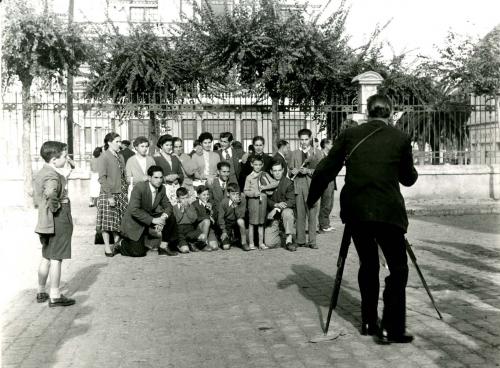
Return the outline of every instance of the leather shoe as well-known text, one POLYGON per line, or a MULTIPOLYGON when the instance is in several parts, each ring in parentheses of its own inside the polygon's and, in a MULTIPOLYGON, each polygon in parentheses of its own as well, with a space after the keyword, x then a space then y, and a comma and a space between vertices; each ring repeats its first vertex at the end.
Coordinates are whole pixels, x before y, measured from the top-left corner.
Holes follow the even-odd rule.
POLYGON ((246 244, 241 244, 241 248, 245 251, 250 251, 251 249, 249 245, 245 243, 246 244))
POLYGON ((65 297, 62 293, 59 298, 49 299, 49 307, 68 306, 75 304, 75 300, 70 298, 65 297))
POLYGON ((296 244, 292 243, 293 242, 290 242, 286 243, 285 247, 287 250, 292 252, 297 250, 297 248, 296 244))
POLYGON ((46 302, 49 298, 49 294, 45 292, 40 292, 42 293, 37 293, 36 298, 37 303, 42 303, 46 302))
POLYGON ((373 323, 363 323, 361 327, 361 335, 366 336, 371 336, 380 335, 380 328, 377 322, 373 323))
POLYGON ((179 252, 185 254, 189 253, 190 252, 189 249, 188 245, 183 245, 179 247, 179 252))
POLYGON ((379 334, 378 337, 378 343, 381 344, 401 343, 402 344, 406 343, 410 343, 414 340, 414 336, 405 333, 398 335, 390 334, 384 329, 382 329, 379 334))
POLYGON ((178 252, 175 251, 168 248, 163 248, 159 247, 158 250, 158 255, 176 256, 178 256, 178 252))
POLYGON ((309 246, 309 248, 314 249, 319 249, 318 245, 315 243, 310 243, 309 246))

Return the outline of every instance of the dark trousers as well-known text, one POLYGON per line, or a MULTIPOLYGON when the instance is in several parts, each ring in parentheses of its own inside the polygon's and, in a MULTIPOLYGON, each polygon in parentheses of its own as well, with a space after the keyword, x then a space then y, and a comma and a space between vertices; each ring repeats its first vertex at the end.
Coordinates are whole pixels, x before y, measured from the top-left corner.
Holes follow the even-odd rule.
POLYGON ((335 181, 332 181, 328 186, 324 192, 321 197, 319 213, 318 217, 319 227, 320 229, 324 229, 330 227, 330 214, 333 208, 334 199, 335 181))
POLYGON ((374 222, 362 222, 364 223, 349 224, 352 233, 352 237, 360 260, 360 266, 358 277, 361 295, 361 306, 363 323, 375 322, 377 318, 377 309, 379 293, 379 269, 378 244, 382 250, 388 265, 390 274, 385 280, 385 287, 383 295, 384 305, 382 324, 389 333, 397 335, 405 333, 405 290, 408 278, 408 270, 406 249, 404 239, 404 233, 402 229, 393 225, 374 222))
POLYGON ((178 229, 179 247, 181 246, 188 245, 191 243, 196 242, 201 233, 202 233, 200 229, 194 224, 179 224, 177 225, 178 229))
MULTIPOLYGON (((149 228, 145 227, 145 228, 140 238, 136 241, 124 237, 122 241, 120 251, 122 256, 139 257, 144 257, 149 249, 145 244, 146 238, 150 236, 149 232, 149 228)), ((167 242, 170 249, 175 250, 176 243, 178 238, 177 231, 177 225, 174 217, 172 216, 166 219, 166 222, 163 228, 161 236, 162 241, 167 242)), ((150 227, 154 228, 154 224, 150 227)))

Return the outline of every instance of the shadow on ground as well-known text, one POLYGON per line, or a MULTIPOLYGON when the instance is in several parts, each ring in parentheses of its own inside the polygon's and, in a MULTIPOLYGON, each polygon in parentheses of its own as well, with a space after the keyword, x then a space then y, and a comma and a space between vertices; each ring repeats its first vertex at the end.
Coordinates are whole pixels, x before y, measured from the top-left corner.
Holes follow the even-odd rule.
POLYGON ((445 226, 454 227, 464 230, 470 230, 476 232, 494 234, 500 234, 500 214, 486 214, 484 215, 478 215, 448 216, 439 216, 441 217, 429 216, 414 217, 411 219, 430 223, 433 223, 445 226))
POLYGON ((57 360, 57 353, 60 347, 75 337, 85 334, 89 329, 89 323, 81 323, 82 318, 91 314, 94 308, 85 304, 89 295, 82 294, 89 290, 90 286, 96 282, 101 269, 108 265, 105 263, 99 263, 82 268, 67 281, 63 289, 64 295, 76 298, 76 304, 70 307, 49 308, 48 303, 40 304, 35 302, 36 289, 23 290, 13 301, 6 309, 3 316, 7 323, 2 326, 2 366, 18 365, 22 364, 44 366, 52 366, 57 360), (35 338, 38 342, 27 356, 26 361, 19 362, 19 347, 14 343, 25 340, 29 341, 35 338))
MULTIPOLYGON (((296 285, 301 295, 306 299, 314 303, 322 330, 324 331, 327 317, 327 313, 322 313, 325 308, 328 310, 334 283, 334 278, 318 269, 307 265, 292 265, 290 269, 294 272, 276 284, 280 290, 291 286, 296 285)), ((353 296, 348 290, 355 291, 349 287, 348 283, 344 281, 341 288, 338 301, 337 306, 332 315, 332 319, 335 319, 335 314, 352 324, 355 328, 359 328, 361 324, 359 315, 360 313, 360 302, 359 298, 353 296)))

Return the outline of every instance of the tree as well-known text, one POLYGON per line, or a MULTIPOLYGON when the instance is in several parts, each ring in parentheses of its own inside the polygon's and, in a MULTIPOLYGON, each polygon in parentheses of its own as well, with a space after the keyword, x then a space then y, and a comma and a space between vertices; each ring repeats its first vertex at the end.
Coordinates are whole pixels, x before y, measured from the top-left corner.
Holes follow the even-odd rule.
MULTIPOLYGON (((387 73, 381 90, 392 96, 398 104, 411 104, 411 111, 404 111, 398 122, 399 127, 410 134, 412 140, 418 143, 419 150, 424 150, 426 144, 430 145, 432 151, 438 153, 443 147, 448 151, 464 151, 469 139, 468 121, 471 110, 469 94, 496 95, 500 89, 500 31, 492 32, 479 42, 452 32, 447 35, 444 45, 437 49, 438 53, 437 59, 421 56, 417 67, 412 70, 408 69, 401 63, 387 73)), ((440 157, 433 154, 432 163, 436 164, 440 163, 440 157)))
POLYGON ((337 75, 345 58, 346 40, 344 33, 344 23, 347 12, 342 7, 330 17, 326 26, 322 27, 305 17, 304 7, 298 6, 292 10, 285 10, 280 0, 261 0, 257 3, 249 0, 244 0, 237 3, 232 10, 226 8, 224 14, 219 15, 214 13, 209 5, 195 6, 195 17, 179 25, 181 35, 187 39, 192 40, 192 50, 201 54, 208 69, 221 70, 228 74, 234 71, 240 86, 263 94, 268 94, 272 101, 272 130, 274 139, 279 139, 278 111, 279 103, 287 98, 304 105, 319 102, 321 95, 328 89, 328 84, 323 83, 325 74, 337 75))
POLYGON ((167 112, 166 105, 170 103, 174 103, 184 90, 191 90, 196 89, 198 85, 205 86, 209 73, 203 69, 202 63, 192 51, 187 48, 184 39, 157 35, 153 25, 147 23, 137 26, 131 26, 129 34, 107 33, 98 35, 90 62, 90 75, 86 90, 87 96, 105 102, 113 102, 121 119, 131 114, 137 116, 148 114, 150 127, 150 139, 153 147, 160 131, 161 120, 175 112, 167 112))
POLYGON ((23 121, 22 152, 23 160, 25 202, 28 207, 32 207, 32 166, 30 141, 31 131, 31 113, 30 94, 33 81, 38 78, 47 81, 55 79, 62 80, 67 69, 70 73, 76 73, 79 66, 84 61, 86 48, 79 34, 78 30, 73 27, 65 27, 50 14, 38 15, 33 10, 20 1, 14 3, 12 7, 7 8, 5 29, 3 31, 3 69, 9 82, 15 77, 22 83, 22 109, 23 121))

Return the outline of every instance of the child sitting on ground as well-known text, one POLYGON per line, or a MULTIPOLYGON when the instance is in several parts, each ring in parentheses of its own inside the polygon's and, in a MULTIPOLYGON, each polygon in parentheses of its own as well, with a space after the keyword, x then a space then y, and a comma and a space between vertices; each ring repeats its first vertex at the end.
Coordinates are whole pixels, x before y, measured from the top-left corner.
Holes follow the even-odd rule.
POLYGON ((246 234, 245 221, 244 221, 246 206, 246 200, 241 194, 238 184, 234 183, 229 183, 227 186, 228 197, 222 200, 219 206, 218 213, 218 219, 217 221, 221 231, 221 240, 223 249, 228 250, 232 243, 236 241, 240 238, 242 249, 246 251, 251 250, 247 243, 246 234))
MULTIPOLYGON (((178 246, 181 253, 197 252, 200 247, 206 247, 207 236, 199 228, 200 220, 194 205, 190 204, 190 198, 188 190, 182 186, 176 190, 177 204, 173 206, 173 210, 176 220, 178 231, 178 236, 179 242, 178 246)), ((202 224, 206 224, 210 220, 202 220, 202 224)))

